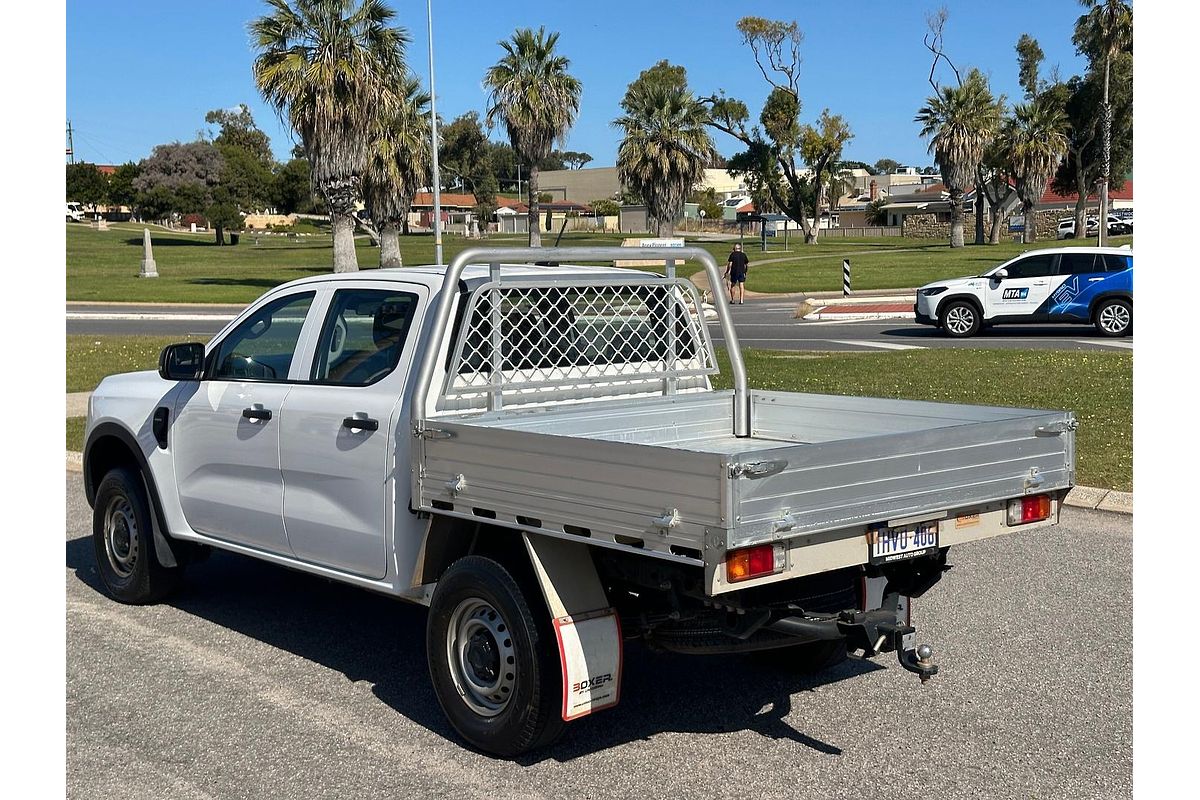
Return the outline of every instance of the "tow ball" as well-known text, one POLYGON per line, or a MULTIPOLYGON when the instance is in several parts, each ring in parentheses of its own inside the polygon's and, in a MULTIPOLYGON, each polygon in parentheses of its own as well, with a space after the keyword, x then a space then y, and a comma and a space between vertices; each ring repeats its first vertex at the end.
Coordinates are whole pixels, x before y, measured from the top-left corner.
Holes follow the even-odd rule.
POLYGON ((933 650, 929 644, 914 645, 916 629, 907 625, 883 623, 878 626, 879 632, 891 638, 891 647, 886 649, 895 649, 900 665, 905 669, 918 675, 922 683, 928 682, 938 671, 938 667, 933 661, 933 650))
POLYGON ((839 630, 846 638, 851 650, 863 649, 864 657, 870 658, 882 652, 896 651, 901 667, 918 675, 923 684, 939 671, 934 663, 932 646, 925 644, 917 645, 915 640, 916 630, 912 626, 896 621, 893 611, 880 609, 868 612, 843 612, 838 621, 839 630))

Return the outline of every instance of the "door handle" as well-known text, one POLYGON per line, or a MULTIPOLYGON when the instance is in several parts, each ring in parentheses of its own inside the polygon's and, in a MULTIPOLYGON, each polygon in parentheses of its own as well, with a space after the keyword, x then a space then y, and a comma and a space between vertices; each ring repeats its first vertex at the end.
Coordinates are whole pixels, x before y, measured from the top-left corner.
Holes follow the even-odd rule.
POLYGON ((342 422, 342 426, 353 431, 357 431, 361 430, 368 431, 378 431, 378 420, 364 416, 352 416, 344 418, 342 422))
POLYGON ((1104 280, 1104 278, 1100 277, 1093 277, 1088 279, 1089 282, 1096 282, 1104 280))
POLYGON ((263 408, 260 404, 255 404, 253 407, 243 409, 242 413, 242 417, 256 423, 260 421, 269 421, 272 417, 272 412, 268 409, 263 408))
POLYGON ((1035 281, 1032 285, 1039 286, 1043 286, 1048 285, 1048 281, 1035 281))

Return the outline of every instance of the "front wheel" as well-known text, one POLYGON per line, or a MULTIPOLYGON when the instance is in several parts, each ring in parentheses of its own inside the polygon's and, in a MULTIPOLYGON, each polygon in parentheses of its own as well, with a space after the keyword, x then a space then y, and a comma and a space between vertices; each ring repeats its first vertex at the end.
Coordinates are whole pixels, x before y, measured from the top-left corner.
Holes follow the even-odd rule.
POLYGON ((965 338, 975 335, 981 327, 981 317, 975 306, 965 301, 954 301, 948 305, 942 315, 943 329, 949 336, 957 338, 965 338))
POLYGON ((1119 337, 1128 335, 1132 325, 1132 310, 1131 305, 1128 301, 1121 299, 1107 300, 1095 309, 1094 323, 1100 334, 1109 337, 1119 337))
POLYGON ((467 556, 454 563, 438 581, 430 606, 427 628, 427 660, 438 702, 455 730, 478 749, 502 757, 513 757, 549 744, 560 735, 565 725, 561 717, 562 681, 556 641, 549 624, 538 624, 532 607, 546 616, 541 601, 530 602, 512 575, 500 563, 481 556, 467 556))
POLYGON ((148 498, 140 473, 117 467, 106 474, 97 488, 93 516, 93 544, 100 577, 110 595, 120 602, 131 604, 146 604, 156 602, 174 588, 178 582, 181 569, 161 566, 154 551, 151 513, 148 498))

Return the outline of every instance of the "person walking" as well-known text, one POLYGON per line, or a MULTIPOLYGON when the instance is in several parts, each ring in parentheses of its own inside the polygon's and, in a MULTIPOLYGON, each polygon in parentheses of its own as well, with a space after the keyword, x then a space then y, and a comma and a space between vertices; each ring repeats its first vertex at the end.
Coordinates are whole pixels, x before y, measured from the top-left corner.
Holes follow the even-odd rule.
POLYGON ((724 276, 729 284, 729 299, 730 303, 744 304, 744 290, 750 262, 747 255, 742 251, 741 244, 737 243, 727 259, 726 271, 724 276))

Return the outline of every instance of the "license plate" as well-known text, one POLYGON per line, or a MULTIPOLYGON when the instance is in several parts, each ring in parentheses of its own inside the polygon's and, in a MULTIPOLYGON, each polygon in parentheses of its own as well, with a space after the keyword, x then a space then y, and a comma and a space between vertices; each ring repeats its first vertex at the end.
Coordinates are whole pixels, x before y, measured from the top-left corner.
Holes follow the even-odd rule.
POLYGON ((886 564, 910 559, 932 554, 938 550, 938 522, 932 521, 897 527, 880 526, 868 530, 869 564, 886 564))

